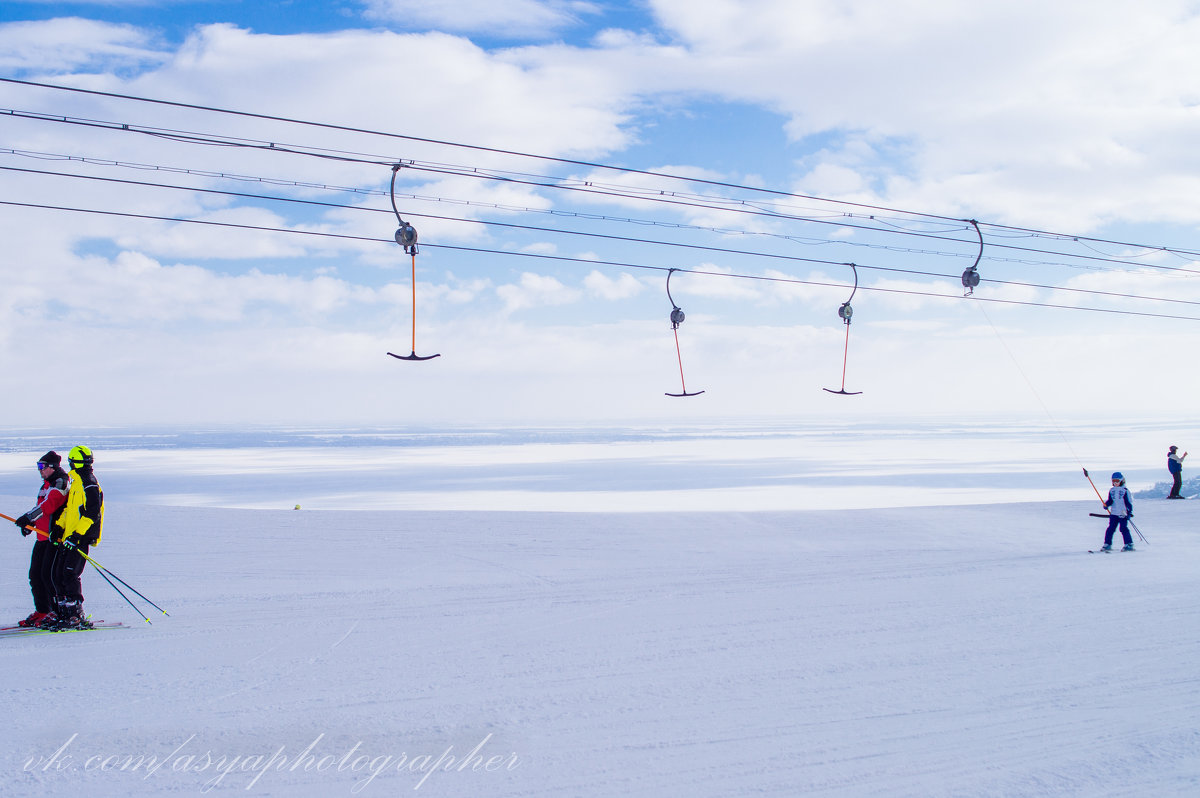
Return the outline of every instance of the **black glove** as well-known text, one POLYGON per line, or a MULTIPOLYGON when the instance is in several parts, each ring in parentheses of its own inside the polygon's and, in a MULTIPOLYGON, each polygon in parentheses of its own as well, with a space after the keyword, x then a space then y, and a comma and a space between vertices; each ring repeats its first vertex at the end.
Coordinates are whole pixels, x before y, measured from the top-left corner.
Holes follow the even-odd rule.
POLYGON ((25 528, 31 524, 30 514, 26 513, 15 519, 15 523, 21 530, 23 535, 27 537, 30 533, 30 529, 25 528))

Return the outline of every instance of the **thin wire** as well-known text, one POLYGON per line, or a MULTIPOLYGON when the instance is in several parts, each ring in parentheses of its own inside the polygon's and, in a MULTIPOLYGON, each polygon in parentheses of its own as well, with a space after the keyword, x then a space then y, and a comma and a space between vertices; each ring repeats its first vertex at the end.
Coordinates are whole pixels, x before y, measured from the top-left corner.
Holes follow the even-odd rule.
MULTIPOLYGON (((389 132, 195 104, 12 78, 0 77, 0 82, 92 96, 99 96, 145 103, 284 123, 329 130, 334 130, 519 157, 549 162, 659 178, 776 196, 789 197, 944 221, 963 221, 948 216, 918 212, 884 206, 838 200, 777 190, 626 167, 619 167, 596 162, 564 158, 389 132)), ((1028 228, 985 223, 995 229, 1029 233, 1039 236, 1065 237, 1075 241, 1090 241, 1118 246, 1135 247, 1174 253, 1184 253, 1200 257, 1200 252, 1166 247, 1156 247, 1112 240, 1062 234, 1028 228)))
MULTIPOLYGON (((410 170, 543 188, 550 190, 586 193, 593 196, 633 199, 685 208, 699 208, 767 218, 882 233, 880 228, 848 221, 860 218, 892 227, 894 234, 964 245, 966 241, 950 236, 907 229, 874 215, 862 216, 843 214, 833 218, 818 218, 761 209, 745 200, 666 191, 635 191, 623 186, 619 190, 601 190, 599 182, 574 180, 574 185, 563 185, 562 179, 541 175, 538 180, 523 180, 500 175, 499 170, 464 167, 427 166, 417 161, 407 160, 397 164, 382 155, 370 155, 252 139, 213 136, 209 134, 148 127, 119 122, 86 119, 37 113, 19 112, 9 109, 7 115, 22 115, 26 118, 99 128, 113 132, 146 134, 183 143, 204 144, 321 158, 328 160, 377 166, 402 167, 410 170)), ((1130 265, 1142 268, 1200 274, 1200 270, 1137 262, 1119 258, 1065 252, 1004 244, 993 244, 993 248, 1119 265, 1130 265)), ((1077 264, 1043 264, 1080 268, 1077 264)), ((855 246, 873 246, 854 242, 855 246)), ((1169 251, 1181 258, 1179 251, 1169 251)), ((946 257, 963 257, 952 253, 946 257)), ((957 220, 969 223, 973 220, 957 220)))
MULTIPOLYGON (((548 189, 639 200, 681 207, 693 207, 768 218, 882 233, 878 227, 853 223, 845 219, 862 218, 892 227, 896 234, 956 243, 967 243, 958 238, 926 232, 913 231, 875 216, 859 217, 853 214, 843 214, 835 220, 766 211, 744 200, 662 191, 601 190, 594 181, 575 181, 576 185, 563 185, 558 178, 542 176, 540 180, 534 181, 497 176, 499 170, 482 170, 470 167, 432 167, 410 160, 403 162, 403 169, 510 183, 548 189), (675 199, 681 195, 707 200, 703 202, 675 199)), ((7 114, 47 121, 94 127, 112 131, 150 135, 180 142, 251 149, 369 165, 399 167, 383 156, 280 144, 276 142, 213 136, 209 134, 151 128, 131 124, 12 111, 7 114)), ((1186 273, 1200 273, 1196 270, 1152 264, 1096 255, 1082 255, 1008 244, 992 244, 996 248, 1091 261, 1186 273)), ((1158 249, 1182 257, 1183 250, 1158 249)), ((1075 264, 1049 264, 1079 269, 1075 264)), ((971 220, 956 221, 972 223, 978 232, 978 223, 971 220)))
MULTIPOLYGON (((987 321, 997 339, 1008 355, 1014 366, 1026 384, 1057 432, 1080 467, 1084 468, 1083 463, 1074 449, 1070 441, 1027 374, 981 303, 977 308, 987 321)), ((978 297, 970 297, 974 300, 978 297)))
MULTIPOLYGON (((178 223, 212 226, 226 228, 301 235, 344 240, 394 244, 394 240, 363 236, 215 221, 62 206, 6 200, 0 200, 0 206, 19 207, 178 223)), ((1006 305, 1080 311, 1116 315, 1200 322, 1200 317, 1037 302, 973 296, 976 301, 1006 305)), ((474 252, 483 254, 548 259, 591 265, 613 265, 629 268, 666 271, 668 267, 629 263, 620 263, 542 254, 434 244, 422 244, 427 248, 474 252)), ((845 284, 694 269, 676 268, 680 272, 732 279, 738 279, 787 284, 845 288, 850 286, 845 284)), ((950 299, 962 299, 957 295, 860 285, 859 290, 890 294, 950 299)))
MULTIPOLYGON (((599 238, 624 242, 686 248, 695 248, 723 253, 802 262, 823 265, 847 265, 845 262, 708 246, 695 244, 618 236, 584 231, 565 230, 557 228, 528 226, 494 221, 428 214, 409 213, 413 217, 489 226, 500 226, 536 232, 599 238)), ((192 187, 108 177, 0 166, 0 170, 157 188, 251 199, 255 199, 327 208, 378 213, 388 213, 387 209, 382 209, 305 199, 192 187)), ((989 279, 982 282, 997 285, 1039 289, 1077 294, 1153 302, 1200 306, 1200 301, 1068 287, 1034 283, 989 279)), ((869 270, 919 276, 953 279, 956 275, 861 264, 854 264, 869 270)))
POLYGON ((653 171, 613 166, 596 162, 542 155, 517 151, 354 127, 188 103, 17 79, 0 77, 1 82, 55 90, 208 112, 355 133, 519 157, 550 162, 619 172, 748 191, 772 195, 831 202, 841 205, 920 216, 934 219, 949 220, 953 217, 910 212, 869 204, 831 200, 789 192, 738 185, 733 183, 688 177, 653 171))
MULTIPOLYGON (((405 198, 423 201, 599 221, 611 221, 648 226, 711 232, 721 235, 743 235, 775 238, 811 246, 846 246, 927 256, 963 258, 963 253, 919 249, 857 241, 826 239, 808 239, 799 236, 763 231, 754 231, 579 212, 481 202, 403 192, 405 198)), ((0 149, 0 153, 6 153, 43 160, 64 160, 147 171, 161 171, 214 178, 360 194, 386 196, 387 192, 375 190, 225 173, 194 169, 115 161, 86 157, 0 149)), ((988 255, 982 259, 995 263, 1014 263, 1033 266, 1055 266, 1078 269, 1100 269, 1104 268, 1062 262, 1004 258, 988 255)), ((1200 270, 1161 266, 1110 259, 1104 259, 1114 264, 1135 266, 1139 268, 1155 268, 1183 273, 1200 274, 1200 270)), ((993 244, 993 248, 1013 249, 1072 258, 1100 259, 1056 251, 1014 247, 1003 244, 993 244)), ((96 176, 38 170, 24 170, 14 167, 0 167, 9 170, 96 180, 109 179, 96 176)), ((808 218, 730 209, 734 212, 821 224, 827 222, 808 218)), ((962 243, 959 239, 909 231, 909 235, 962 243)), ((881 232, 874 228, 838 222, 837 227, 881 232)), ((140 183, 144 185, 168 188, 180 187, 154 183, 140 183)), ((228 192, 230 196, 255 196, 228 192)), ((711 208, 701 204, 692 207, 711 208)))

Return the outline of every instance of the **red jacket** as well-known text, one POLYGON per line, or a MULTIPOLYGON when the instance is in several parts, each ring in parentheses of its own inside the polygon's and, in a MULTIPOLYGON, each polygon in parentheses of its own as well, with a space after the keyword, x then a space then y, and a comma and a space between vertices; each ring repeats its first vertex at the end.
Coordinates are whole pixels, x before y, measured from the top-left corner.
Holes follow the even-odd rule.
POLYGON ((38 540, 48 540, 54 523, 57 519, 66 501, 68 492, 68 477, 61 469, 56 467, 53 473, 45 480, 37 498, 37 506, 29 512, 36 530, 38 540))

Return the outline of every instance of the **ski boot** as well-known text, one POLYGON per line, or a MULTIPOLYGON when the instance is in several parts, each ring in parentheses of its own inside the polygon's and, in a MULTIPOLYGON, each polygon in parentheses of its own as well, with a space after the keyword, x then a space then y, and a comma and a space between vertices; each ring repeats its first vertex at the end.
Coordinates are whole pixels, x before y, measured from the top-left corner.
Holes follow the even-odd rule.
POLYGON ((1125 545, 1121 550, 1123 552, 1128 552, 1135 551, 1134 545, 1131 543, 1125 545))
POLYGON ((1098 550, 1103 552, 1107 552, 1111 551, 1112 547, 1111 544, 1105 544, 1098 550))
POLYGON ((34 611, 26 618, 18 622, 17 626, 22 627, 36 627, 40 625, 42 621, 50 615, 50 613, 34 611))
POLYGON ((58 619, 51 629, 55 631, 92 628, 92 624, 84 617, 82 610, 82 602, 72 599, 60 600, 57 613, 58 619))

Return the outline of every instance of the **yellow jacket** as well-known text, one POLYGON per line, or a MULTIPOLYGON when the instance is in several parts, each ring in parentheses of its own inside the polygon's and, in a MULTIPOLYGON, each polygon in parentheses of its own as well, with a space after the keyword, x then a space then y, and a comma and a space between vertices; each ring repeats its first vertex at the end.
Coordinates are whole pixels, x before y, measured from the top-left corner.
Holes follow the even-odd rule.
POLYGON ((85 468, 83 473, 73 470, 69 472, 70 480, 66 502, 57 523, 64 531, 63 537, 76 545, 94 545, 99 543, 104 512, 103 501, 103 493, 94 475, 89 468, 85 468))

